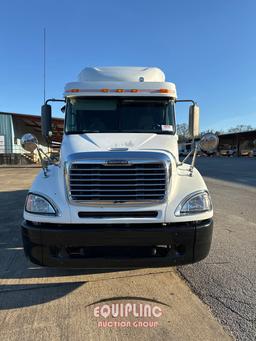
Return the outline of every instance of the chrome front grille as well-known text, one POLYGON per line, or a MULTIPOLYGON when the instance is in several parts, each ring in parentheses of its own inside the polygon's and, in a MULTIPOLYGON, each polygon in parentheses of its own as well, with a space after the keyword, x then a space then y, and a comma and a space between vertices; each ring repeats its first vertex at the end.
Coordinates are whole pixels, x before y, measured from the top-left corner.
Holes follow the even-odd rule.
POLYGON ((146 202, 163 201, 165 197, 167 182, 167 176, 165 163, 161 161, 155 162, 148 162, 144 161, 136 163, 119 163, 121 164, 99 162, 99 163, 73 162, 69 168, 69 191, 70 199, 74 201, 91 202, 98 202, 96 203, 109 202, 119 203, 126 202, 146 202))

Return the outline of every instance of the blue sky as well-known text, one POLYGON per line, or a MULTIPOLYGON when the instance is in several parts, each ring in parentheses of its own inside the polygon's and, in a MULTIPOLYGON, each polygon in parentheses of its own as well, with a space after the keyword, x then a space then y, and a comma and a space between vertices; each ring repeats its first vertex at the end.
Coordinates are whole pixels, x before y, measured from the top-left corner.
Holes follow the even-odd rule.
MULTIPOLYGON (((249 124, 256 127, 256 0, 165 0, 159 1, 143 0, 117 1, 113 0, 103 1, 36 0, 12 0, 1 2, 0 23, 1 55, 0 72, 0 111, 39 114, 43 96, 43 27, 47 28, 47 97, 62 97, 64 83, 75 80, 81 69, 86 66, 128 65, 135 66, 158 66, 165 72, 168 80, 176 83, 179 98, 194 98, 201 106, 201 129, 225 129, 238 124, 249 124)), ((177 110, 178 122, 187 122, 187 107, 180 104, 177 110)), ((62 116, 56 106, 55 116, 62 116)))

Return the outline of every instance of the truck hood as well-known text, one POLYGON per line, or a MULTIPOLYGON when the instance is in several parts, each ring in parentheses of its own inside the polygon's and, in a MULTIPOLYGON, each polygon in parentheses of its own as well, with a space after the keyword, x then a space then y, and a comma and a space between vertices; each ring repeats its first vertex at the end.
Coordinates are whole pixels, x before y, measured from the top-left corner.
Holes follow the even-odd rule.
POLYGON ((169 153, 172 153, 176 160, 178 159, 177 135, 164 135, 148 133, 141 134, 131 133, 92 133, 90 134, 68 135, 64 135, 61 150, 61 157, 65 160, 68 155, 75 153, 102 151, 106 151, 125 148, 132 151, 139 150, 161 151, 169 153))

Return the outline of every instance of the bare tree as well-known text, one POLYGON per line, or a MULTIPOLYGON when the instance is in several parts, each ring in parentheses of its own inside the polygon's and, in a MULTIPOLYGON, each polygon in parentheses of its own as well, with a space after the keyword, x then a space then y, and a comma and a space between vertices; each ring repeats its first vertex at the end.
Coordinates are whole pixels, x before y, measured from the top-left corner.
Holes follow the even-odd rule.
POLYGON ((200 135, 201 137, 207 133, 211 133, 216 135, 220 135, 225 133, 223 132, 225 131, 221 130, 208 129, 206 130, 201 132, 200 135))
POLYGON ((228 132, 233 133, 248 131, 254 130, 256 128, 254 128, 250 125, 244 125, 240 124, 242 125, 238 125, 235 127, 233 127, 228 130, 228 132))
MULTIPOLYGON (((185 123, 180 123, 182 124, 177 124, 177 133, 179 137, 179 141, 182 142, 184 142, 188 141, 191 137, 189 133, 188 125, 185 123)), ((241 132, 254 130, 256 128, 254 128, 250 125, 244 125, 240 124, 242 125, 237 125, 236 127, 232 127, 227 130, 228 133, 236 133, 241 132)), ((199 136, 200 137, 207 133, 212 133, 218 135, 225 134, 225 132, 224 130, 220 130, 208 129, 206 130, 201 132, 199 136)))
POLYGON ((184 142, 188 140, 190 136, 188 126, 186 123, 180 123, 182 124, 177 124, 177 133, 179 137, 179 141, 182 142, 184 142))

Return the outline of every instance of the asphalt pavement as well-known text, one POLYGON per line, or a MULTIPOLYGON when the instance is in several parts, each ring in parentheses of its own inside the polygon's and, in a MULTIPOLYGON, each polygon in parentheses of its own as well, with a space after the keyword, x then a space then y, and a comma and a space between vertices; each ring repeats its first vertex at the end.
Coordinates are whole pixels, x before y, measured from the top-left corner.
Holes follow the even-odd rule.
POLYGON ((25 259, 22 246, 20 232, 20 225, 25 197, 28 189, 39 169, 8 169, 0 168, 0 341, 42 340, 67 341, 102 340, 147 340, 200 341, 231 340, 230 336, 212 314, 208 306, 199 299, 179 275, 174 268, 141 269, 129 271, 96 271, 43 268, 34 265, 25 259), (132 305, 155 308, 161 311, 160 315, 148 317, 145 313, 138 317, 131 316, 115 319, 111 316, 106 317, 106 308, 116 303, 132 305), (100 316, 97 309, 105 307, 100 316), (121 322, 125 324, 116 326, 113 322, 121 322))
POLYGON ((197 167, 205 179, 212 197, 215 215, 214 219, 215 223, 212 248, 208 257, 204 260, 196 264, 179 267, 178 269, 194 291, 210 307, 212 312, 222 324, 232 332, 237 340, 256 340, 256 334, 256 158, 210 158, 202 157, 197 160, 197 167))
POLYGON ((39 169, 0 169, 0 328, 0 340, 7 340, 136 340, 229 340, 229 332, 238 340, 255 340, 256 332, 256 291, 255 287, 256 249, 256 159, 240 158, 206 158, 202 157, 197 159, 197 166, 205 178, 212 197, 215 211, 215 222, 213 242, 210 254, 206 259, 196 264, 179 267, 178 271, 174 268, 144 269, 129 271, 97 271, 48 269, 35 266, 26 260, 23 253, 19 227, 26 193, 39 169), (99 321, 94 315, 94 306, 105 302, 145 302, 160 305, 164 314, 157 321, 159 325, 155 328, 101 328, 97 326, 99 321))

